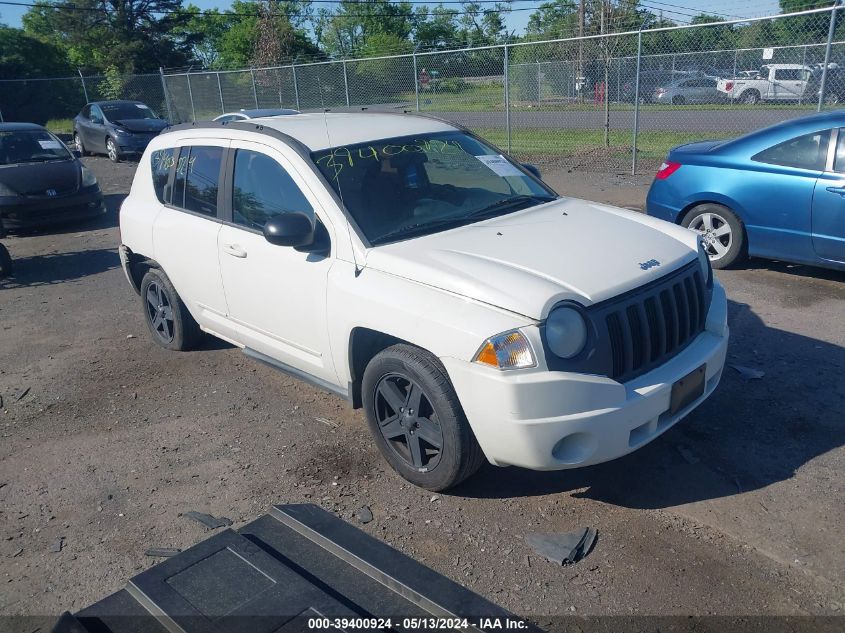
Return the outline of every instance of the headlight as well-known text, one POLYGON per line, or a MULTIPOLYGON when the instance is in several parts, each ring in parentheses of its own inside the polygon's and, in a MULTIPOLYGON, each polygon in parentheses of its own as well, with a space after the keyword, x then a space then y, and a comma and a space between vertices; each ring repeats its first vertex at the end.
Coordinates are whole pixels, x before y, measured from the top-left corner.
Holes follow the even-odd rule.
POLYGON ((580 311, 573 307, 561 306, 552 310, 547 320, 545 330, 546 340, 549 348, 556 356, 566 359, 572 358, 579 354, 586 346, 588 334, 587 325, 580 311))
POLYGON ((0 196, 8 196, 15 197, 19 195, 15 192, 12 188, 7 185, 0 183, 0 196))
POLYGON ((713 280, 713 275, 712 268, 709 257, 704 247, 703 242, 699 239, 698 246, 698 259, 701 271, 702 278, 708 288, 712 286, 713 280))
POLYGON ((518 369, 531 367, 536 365, 534 354, 526 337, 520 331, 514 330, 491 337, 485 341, 473 359, 476 362, 501 369, 518 369))
POLYGON ((93 173, 89 169, 82 165, 81 170, 81 187, 88 187, 93 186, 97 184, 97 180, 93 173))
POLYGON ((128 131, 121 128, 115 128, 115 133, 120 136, 130 136, 131 132, 128 131))

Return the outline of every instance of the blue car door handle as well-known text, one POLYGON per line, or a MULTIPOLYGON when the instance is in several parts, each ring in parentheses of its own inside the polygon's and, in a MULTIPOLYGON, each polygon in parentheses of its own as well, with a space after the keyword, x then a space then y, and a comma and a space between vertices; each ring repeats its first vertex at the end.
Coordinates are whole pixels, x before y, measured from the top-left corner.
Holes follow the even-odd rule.
POLYGON ((825 189, 829 192, 843 196, 845 196, 845 187, 828 187, 825 189))

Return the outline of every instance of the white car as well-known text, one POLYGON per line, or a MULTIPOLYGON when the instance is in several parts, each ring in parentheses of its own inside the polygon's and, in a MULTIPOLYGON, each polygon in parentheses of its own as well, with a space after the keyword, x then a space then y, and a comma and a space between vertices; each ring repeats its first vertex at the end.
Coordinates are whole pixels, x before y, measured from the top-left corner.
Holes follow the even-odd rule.
POLYGON ((586 466, 623 456, 660 436, 710 395, 721 378, 727 346, 726 297, 694 232, 638 213, 557 195, 535 175, 471 133, 441 121, 409 114, 319 113, 223 124, 215 123, 180 125, 151 141, 120 212, 121 258, 128 280, 138 293, 153 340, 167 349, 187 350, 206 332, 242 348, 247 355, 347 398, 354 407, 364 407, 376 443, 391 466, 411 482, 431 490, 445 490, 469 476, 484 462, 545 470, 586 466))

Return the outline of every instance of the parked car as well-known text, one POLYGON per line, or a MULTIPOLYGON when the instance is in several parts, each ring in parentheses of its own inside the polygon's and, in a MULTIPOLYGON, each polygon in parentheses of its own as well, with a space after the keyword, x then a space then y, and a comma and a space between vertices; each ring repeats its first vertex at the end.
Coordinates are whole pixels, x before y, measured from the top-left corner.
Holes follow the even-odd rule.
POLYGON ((752 105, 762 101, 797 101, 803 98, 806 90, 806 86, 813 72, 812 67, 798 64, 772 64, 762 66, 757 77, 739 77, 719 80, 717 89, 729 98, 738 102, 752 105))
MULTIPOLYGON (((658 87, 689 78, 703 76, 703 74, 697 71, 642 71, 639 77, 639 98, 642 103, 646 103, 651 102, 658 87)), ((622 84, 619 97, 620 101, 625 102, 633 103, 635 95, 636 85, 636 77, 632 74, 629 79, 622 84)))
POLYGON ((140 155, 150 141, 169 125, 168 122, 158 117, 150 107, 138 101, 98 101, 86 105, 74 120, 74 142, 82 155, 97 153, 105 154, 114 162, 119 162, 123 157, 140 155))
POLYGON ((213 121, 239 121, 265 117, 282 116, 294 114, 299 114, 298 110, 282 108, 266 108, 262 109, 242 109, 236 112, 232 112, 226 113, 214 118, 213 121))
POLYGON ((391 466, 414 484, 433 490, 449 489, 473 473, 484 461, 536 469, 575 468, 616 458, 643 446, 675 424, 713 392, 721 376, 728 338, 725 295, 694 232, 633 212, 558 196, 536 176, 479 138, 448 123, 412 114, 320 113, 261 119, 261 126, 235 122, 180 125, 150 142, 120 213, 121 260, 155 342, 172 351, 192 348, 203 330, 236 344, 249 356, 337 393, 365 411, 375 442, 391 466))
POLYGON ((716 89, 718 78, 703 76, 698 77, 677 79, 665 85, 658 86, 655 90, 651 99, 653 103, 670 103, 674 105, 712 103, 717 103, 725 100, 723 95, 716 89))
POLYGON ((0 219, 6 229, 19 229, 38 228, 52 224, 89 218, 105 212, 102 197, 96 178, 57 137, 41 126, 29 123, 0 123, 0 219))
POLYGON ((796 119, 760 130, 730 141, 705 141, 680 146, 670 151, 654 180, 647 198, 647 214, 696 230, 701 234, 714 267, 723 268, 739 262, 747 255, 845 270, 845 111, 832 111, 796 119))
MULTIPOLYGON (((831 64, 828 68, 827 76, 825 82, 825 94, 824 103, 828 105, 836 105, 841 103, 845 103, 845 69, 835 64, 831 64)), ((816 68, 806 84, 805 91, 804 100, 809 103, 817 103, 819 99, 821 91, 822 68, 816 68)))

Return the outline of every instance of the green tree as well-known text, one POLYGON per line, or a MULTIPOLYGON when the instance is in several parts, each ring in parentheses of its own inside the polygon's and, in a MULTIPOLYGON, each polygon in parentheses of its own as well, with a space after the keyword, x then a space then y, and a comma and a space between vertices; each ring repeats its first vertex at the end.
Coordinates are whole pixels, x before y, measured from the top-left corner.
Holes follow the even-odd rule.
POLYGON ((575 0, 556 0, 552 2, 547 2, 542 4, 530 15, 526 28, 527 39, 549 39, 563 37, 571 37, 578 34, 578 24, 579 10, 575 0))
MULTIPOLYGON (((331 55, 339 57, 350 57, 358 55, 360 50, 366 46, 369 38, 378 34, 388 34, 399 40, 409 41, 409 37, 412 32, 414 15, 412 3, 406 2, 393 3, 388 0, 341 0, 336 10, 321 9, 315 25, 315 32, 318 44, 331 55)), ((392 51, 384 50, 381 54, 387 54, 392 51)))
POLYGON ((99 70, 112 66, 125 73, 154 71, 161 66, 183 66, 191 60, 190 44, 172 36, 172 32, 188 18, 181 11, 181 0, 64 0, 55 4, 39 0, 24 16, 23 23, 26 32, 56 44, 66 50, 69 62, 73 65, 99 70))

